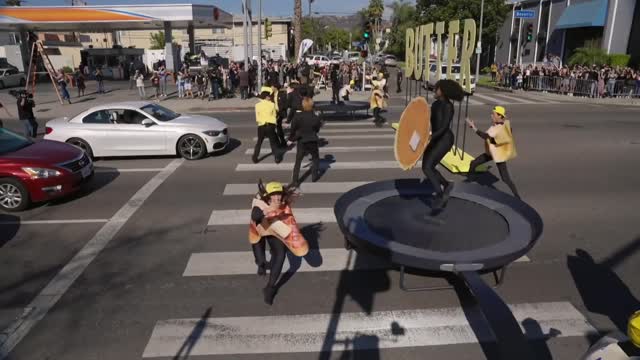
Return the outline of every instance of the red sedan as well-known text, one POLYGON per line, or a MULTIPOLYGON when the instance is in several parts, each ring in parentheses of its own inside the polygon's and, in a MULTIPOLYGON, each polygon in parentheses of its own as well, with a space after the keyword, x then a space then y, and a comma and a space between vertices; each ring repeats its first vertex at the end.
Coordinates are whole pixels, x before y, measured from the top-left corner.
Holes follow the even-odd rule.
POLYGON ((80 148, 67 144, 55 141, 44 140, 35 142, 6 129, 0 128, 0 209, 7 211, 20 211, 26 209, 31 203, 46 201, 73 193, 77 190, 84 181, 92 176, 94 171, 92 161, 80 148))

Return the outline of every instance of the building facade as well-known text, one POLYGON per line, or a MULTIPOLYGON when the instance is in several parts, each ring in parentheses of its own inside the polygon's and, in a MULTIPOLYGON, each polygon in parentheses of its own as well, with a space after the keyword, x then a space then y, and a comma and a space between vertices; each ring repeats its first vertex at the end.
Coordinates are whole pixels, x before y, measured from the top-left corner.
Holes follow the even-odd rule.
POLYGON ((640 0, 527 0, 513 3, 512 8, 497 36, 495 62, 503 64, 532 64, 549 61, 559 64, 564 64, 576 49, 582 47, 594 47, 603 49, 610 54, 632 54, 632 61, 638 62, 640 54, 640 0))

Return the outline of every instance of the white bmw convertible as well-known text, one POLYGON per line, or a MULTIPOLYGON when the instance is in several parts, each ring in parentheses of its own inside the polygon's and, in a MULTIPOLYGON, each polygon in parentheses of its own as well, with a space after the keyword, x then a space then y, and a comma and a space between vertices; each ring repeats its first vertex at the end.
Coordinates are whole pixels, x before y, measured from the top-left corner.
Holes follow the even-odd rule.
POLYGON ((84 149, 89 156, 96 157, 123 156, 178 155, 190 160, 200 159, 207 154, 225 149, 229 141, 227 125, 218 119, 206 116, 179 114, 157 104, 148 102, 122 102, 93 107, 72 118, 60 118, 47 122, 45 139, 69 143, 84 149))

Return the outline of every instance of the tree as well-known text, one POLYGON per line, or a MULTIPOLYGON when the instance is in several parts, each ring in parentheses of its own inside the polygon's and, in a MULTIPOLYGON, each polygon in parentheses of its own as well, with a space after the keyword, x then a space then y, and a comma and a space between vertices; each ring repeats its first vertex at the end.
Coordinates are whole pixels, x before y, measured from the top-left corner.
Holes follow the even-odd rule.
POLYGON ((594 64, 599 66, 608 64, 610 62, 610 58, 606 51, 600 48, 579 48, 574 51, 573 55, 569 59, 569 65, 590 65, 594 64))
POLYGON ((295 50, 295 56, 297 57, 299 53, 300 45, 302 41, 302 0, 294 0, 294 28, 295 50))
POLYGON ((389 46, 387 50, 388 52, 397 56, 400 58, 404 58, 406 34, 406 29, 415 26, 416 10, 414 6, 404 0, 396 0, 390 6, 392 13, 391 19, 392 25, 391 32, 389 38, 389 46))
POLYGON ((150 34, 151 44, 150 49, 155 50, 161 49, 165 49, 165 36, 163 31, 159 31, 158 33, 152 33, 150 34))
POLYGON ((6 0, 5 3, 6 6, 21 6, 22 4, 22 0, 6 0))
POLYGON ((371 23, 373 32, 372 40, 375 45, 376 38, 380 35, 381 27, 382 16, 384 12, 384 5, 383 0, 370 0, 369 6, 366 11, 368 19, 371 23))

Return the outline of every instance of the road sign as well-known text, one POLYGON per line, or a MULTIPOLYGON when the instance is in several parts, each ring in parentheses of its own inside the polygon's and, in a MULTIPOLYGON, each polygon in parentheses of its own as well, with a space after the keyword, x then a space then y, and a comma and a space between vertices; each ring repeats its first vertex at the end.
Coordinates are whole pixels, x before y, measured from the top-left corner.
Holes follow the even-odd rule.
POLYGON ((535 18, 535 11, 533 10, 516 10, 515 13, 515 17, 518 18, 535 18))

